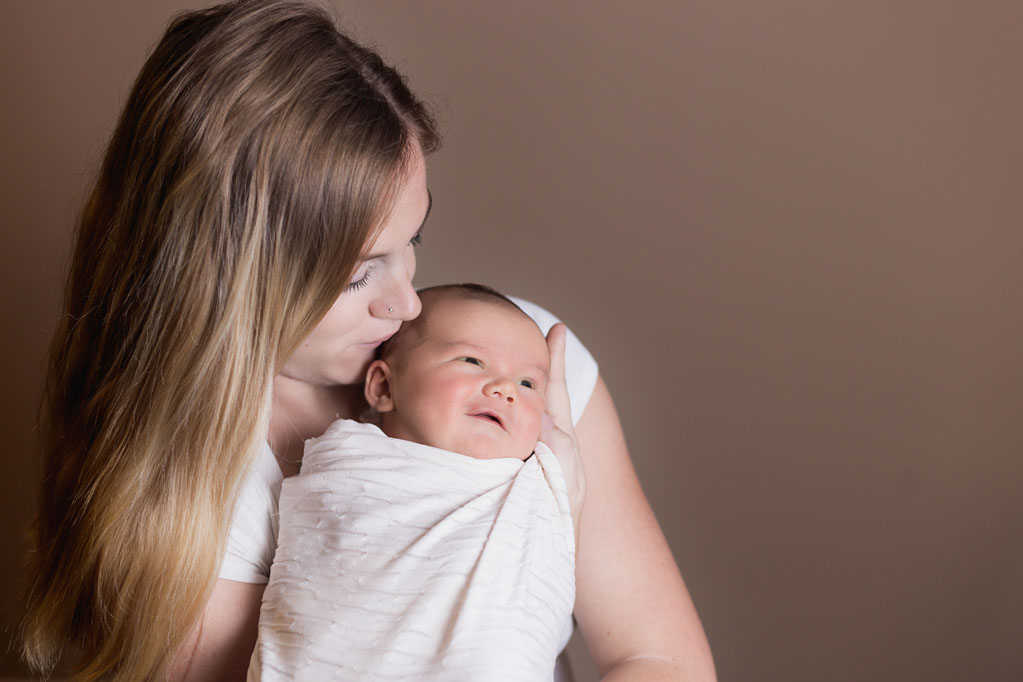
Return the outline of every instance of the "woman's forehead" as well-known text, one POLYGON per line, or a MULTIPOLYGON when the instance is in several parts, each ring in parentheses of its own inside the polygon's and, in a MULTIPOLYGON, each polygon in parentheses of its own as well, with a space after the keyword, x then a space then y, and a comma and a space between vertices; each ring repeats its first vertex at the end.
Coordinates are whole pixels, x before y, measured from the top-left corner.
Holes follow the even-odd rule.
POLYGON ((425 162, 421 154, 417 154, 413 168, 396 193, 394 202, 382 226, 377 231, 368 248, 363 260, 369 260, 382 257, 402 248, 417 234, 424 228, 433 204, 432 194, 427 187, 425 162))

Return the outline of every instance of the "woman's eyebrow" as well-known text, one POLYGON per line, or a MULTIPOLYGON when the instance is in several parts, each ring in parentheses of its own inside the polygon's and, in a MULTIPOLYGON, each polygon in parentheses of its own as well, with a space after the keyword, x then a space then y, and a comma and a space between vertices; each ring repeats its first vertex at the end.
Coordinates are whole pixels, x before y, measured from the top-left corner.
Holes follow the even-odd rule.
POLYGON ((421 223, 419 229, 421 230, 424 228, 432 209, 433 201, 432 192, 427 188, 428 198, 428 203, 427 210, 421 223))
MULTIPOLYGON (((432 194, 428 188, 428 204, 426 213, 417 230, 417 234, 424 228, 431 211, 433 203, 432 194)), ((372 253, 362 257, 359 262, 364 262, 384 257, 387 253, 372 253)))

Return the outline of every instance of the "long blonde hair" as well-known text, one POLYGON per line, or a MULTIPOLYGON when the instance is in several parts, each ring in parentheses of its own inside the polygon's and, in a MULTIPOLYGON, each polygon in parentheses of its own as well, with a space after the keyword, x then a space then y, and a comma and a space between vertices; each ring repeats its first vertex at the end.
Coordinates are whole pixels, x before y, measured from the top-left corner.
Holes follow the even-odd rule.
POLYGON ((438 144, 433 121, 399 76, 376 55, 341 34, 327 11, 298 2, 242 1, 182 15, 171 24, 135 82, 78 225, 61 319, 53 337, 43 409, 45 466, 36 519, 23 652, 35 669, 49 672, 65 652, 76 656, 76 679, 142 680, 160 677, 200 617, 215 580, 240 487, 268 427, 267 407, 273 378, 293 350, 341 294, 365 246, 385 216, 417 143, 427 153, 438 144))

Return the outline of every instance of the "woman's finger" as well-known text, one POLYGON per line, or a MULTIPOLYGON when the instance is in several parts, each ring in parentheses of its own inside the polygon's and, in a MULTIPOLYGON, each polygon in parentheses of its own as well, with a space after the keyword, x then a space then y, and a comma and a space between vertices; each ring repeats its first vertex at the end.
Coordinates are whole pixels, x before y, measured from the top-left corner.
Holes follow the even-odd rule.
POLYGON ((550 369, 546 392, 546 411, 556 427, 569 434, 573 434, 573 428, 570 403, 565 376, 565 348, 567 328, 564 324, 559 322, 550 329, 546 337, 550 356, 550 369))
POLYGON ((563 323, 557 323, 548 331, 547 339, 550 361, 550 368, 546 394, 546 412, 543 419, 540 440, 550 448, 559 462, 566 482, 570 508, 577 542, 579 537, 581 513, 586 493, 585 473, 575 437, 565 373, 565 351, 567 328, 563 323))

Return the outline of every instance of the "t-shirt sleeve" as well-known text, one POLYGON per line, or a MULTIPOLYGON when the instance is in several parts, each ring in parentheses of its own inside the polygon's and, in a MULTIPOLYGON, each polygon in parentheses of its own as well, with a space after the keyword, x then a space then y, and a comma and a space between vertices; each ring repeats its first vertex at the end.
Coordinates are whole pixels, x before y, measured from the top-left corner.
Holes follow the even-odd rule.
MULTIPOLYGON (((593 392, 599 374, 597 361, 570 329, 566 339, 566 380, 570 400, 573 423, 578 423, 593 392)), ((547 310, 533 303, 515 297, 511 297, 514 302, 535 321, 545 334, 559 319, 547 310)))
POLYGON ((233 517, 226 548, 218 578, 248 583, 267 583, 277 543, 278 523, 278 506, 283 476, 269 445, 263 442, 248 478, 245 483, 233 517))

